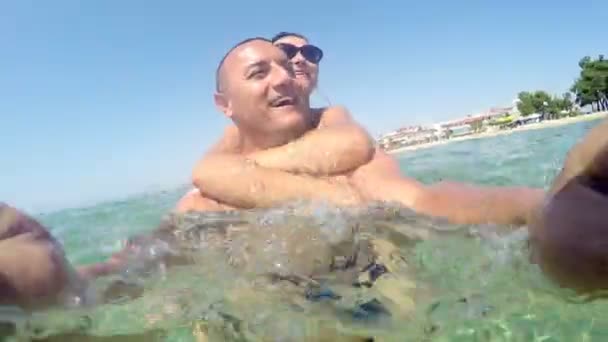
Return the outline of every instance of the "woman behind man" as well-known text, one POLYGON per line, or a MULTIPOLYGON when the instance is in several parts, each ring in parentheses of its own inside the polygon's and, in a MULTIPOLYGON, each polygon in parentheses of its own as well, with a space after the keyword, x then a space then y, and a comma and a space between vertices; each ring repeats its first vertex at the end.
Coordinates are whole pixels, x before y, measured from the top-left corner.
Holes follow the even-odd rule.
MULTIPOLYGON (((274 36, 271 40, 273 44, 283 50, 289 59, 295 82, 301 92, 301 99, 309 110, 311 127, 325 128, 330 127, 344 134, 336 135, 330 144, 335 154, 340 156, 338 163, 327 163, 328 157, 319 155, 311 156, 309 169, 297 171, 318 176, 331 176, 340 175, 353 170, 371 161, 376 151, 371 137, 366 130, 355 122, 348 111, 344 107, 336 106, 317 108, 310 108, 310 97, 317 87, 319 75, 319 65, 323 57, 323 51, 318 47, 309 43, 308 39, 303 35, 297 33, 281 32, 274 36)), ((242 138, 236 126, 232 124, 226 128, 220 141, 210 149, 197 167, 202 168, 215 168, 214 160, 224 154, 232 154, 240 152, 242 148, 242 138)), ((201 190, 204 186, 197 184, 197 176, 195 170, 194 182, 197 187, 185 195, 178 203, 176 207, 177 212, 195 211, 203 208, 207 210, 228 210, 233 208, 229 205, 217 202, 201 195, 201 190)), ((283 162, 285 158, 274 158, 261 155, 255 161, 259 164, 270 168, 285 169, 279 159, 283 162)), ((390 167, 391 172, 399 175, 399 167, 394 163, 390 167)), ((273 155, 287 155, 279 146, 273 155)), ((333 177, 337 181, 345 181, 345 177, 333 177)), ((218 196, 210 196, 216 200, 218 196)))

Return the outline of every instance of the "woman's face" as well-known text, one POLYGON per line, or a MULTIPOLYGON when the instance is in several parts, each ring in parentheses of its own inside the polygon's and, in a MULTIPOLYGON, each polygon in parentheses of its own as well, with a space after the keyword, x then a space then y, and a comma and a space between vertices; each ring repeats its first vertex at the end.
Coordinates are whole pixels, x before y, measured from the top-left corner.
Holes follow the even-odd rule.
MULTIPOLYGON (((307 97, 309 96, 317 85, 319 68, 318 63, 323 54, 318 48, 309 46, 307 51, 298 51, 290 60, 293 67, 297 83, 303 90, 307 97)), ((290 45, 298 49, 302 47, 308 45, 308 40, 294 36, 286 36, 274 42, 274 44, 281 47, 286 53, 290 45)))

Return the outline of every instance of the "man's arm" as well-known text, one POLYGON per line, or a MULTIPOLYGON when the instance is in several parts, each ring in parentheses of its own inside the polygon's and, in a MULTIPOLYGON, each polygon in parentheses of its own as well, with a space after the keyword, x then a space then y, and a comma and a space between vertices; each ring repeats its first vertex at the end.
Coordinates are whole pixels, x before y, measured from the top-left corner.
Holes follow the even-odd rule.
POLYGON ((272 206, 293 199, 326 200, 333 203, 350 205, 358 202, 358 196, 352 188, 346 184, 322 179, 314 179, 301 175, 296 176, 289 173, 330 174, 355 168, 369 161, 374 153, 373 144, 367 132, 354 122, 346 110, 339 106, 325 111, 320 117, 318 128, 292 144, 287 145, 251 154, 248 159, 238 154, 240 150, 240 139, 237 127, 230 126, 224 136, 196 166, 193 173, 193 182, 203 195, 231 206, 243 208, 272 206))
POLYGON ((347 206, 360 204, 360 197, 350 184, 342 182, 302 175, 295 175, 283 171, 261 167, 251 160, 238 155, 226 155, 216 160, 212 168, 201 162, 194 170, 193 179, 195 185, 200 191, 202 195, 238 208, 271 207, 290 201, 297 200, 326 201, 336 205, 347 206))
MULTIPOLYGON (((375 150, 373 140, 365 129, 353 120, 346 108, 336 106, 322 110, 319 118, 317 127, 295 141, 285 145, 253 153, 249 157, 260 166, 292 173, 301 173, 313 175, 330 175, 343 174, 369 162, 373 157, 375 150)), ((224 165, 224 161, 220 160, 227 154, 235 154, 240 152, 241 142, 238 130, 235 126, 229 126, 220 141, 209 150, 201 162, 210 168, 218 167, 214 162, 224 165)))
MULTIPOLYGON (((218 169, 212 174, 201 173, 210 181, 209 185, 203 184, 202 187, 223 194, 232 194, 236 198, 234 206, 244 208, 275 205, 291 199, 307 198, 312 199, 325 199, 331 202, 341 204, 349 204, 358 203, 359 198, 357 193, 347 184, 294 176, 280 171, 270 171, 275 173, 270 179, 264 174, 245 174, 237 172, 239 176, 232 179, 222 169, 218 169), (257 184, 261 187, 259 192, 250 193, 250 182, 239 180, 241 175, 246 179, 258 179, 257 184), (217 187, 218 182, 212 182, 216 178, 227 178, 231 180, 229 188, 217 187), (266 186, 272 189, 277 189, 281 186, 282 191, 276 190, 272 192, 265 191, 266 186), (287 178, 287 177, 300 178, 297 180, 287 178), (303 192, 309 193, 308 198, 303 192), (286 185, 280 182, 287 182, 286 185)), ((94 278, 109 275, 120 271, 126 266, 129 255, 139 247, 137 241, 143 237, 160 233, 164 233, 172 227, 160 226, 152 232, 131 238, 125 247, 120 251, 112 255, 107 261, 81 267, 77 270, 84 278, 94 278)), ((178 204, 176 208, 176 212, 198 211, 196 212, 229 210, 232 208, 222 203, 230 203, 230 200, 224 200, 220 203, 197 191, 186 194, 178 204)), ((229 168, 239 167, 239 161, 230 162, 229 168)), ((230 199, 230 195, 225 198, 230 199)))
POLYGON ((285 145, 250 154, 250 158, 263 167, 294 173, 322 176, 340 175, 353 170, 369 162, 373 158, 375 151, 373 139, 363 127, 354 121, 346 108, 335 106, 323 110, 320 114, 318 126, 307 133, 302 137, 285 145))
POLYGON ((471 224, 482 223, 513 224, 522 224, 526 222, 533 211, 541 202, 544 197, 544 191, 540 189, 533 189, 521 187, 489 187, 450 182, 442 182, 431 185, 425 185, 413 179, 401 176, 398 165, 394 159, 382 151, 378 151, 373 161, 354 172, 351 180, 355 186, 367 199, 381 201, 395 201, 420 213, 443 218, 455 223, 471 224))
MULTIPOLYGON (((443 217, 454 223, 471 224, 479 224, 488 223, 522 225, 528 223, 533 213, 541 204, 545 196, 545 190, 525 187, 499 187, 479 186, 461 183, 449 182, 441 182, 429 186, 419 185, 420 189, 414 198, 412 208, 417 211, 429 215, 443 217)), ((403 181, 395 190, 405 190, 410 186, 403 181)))

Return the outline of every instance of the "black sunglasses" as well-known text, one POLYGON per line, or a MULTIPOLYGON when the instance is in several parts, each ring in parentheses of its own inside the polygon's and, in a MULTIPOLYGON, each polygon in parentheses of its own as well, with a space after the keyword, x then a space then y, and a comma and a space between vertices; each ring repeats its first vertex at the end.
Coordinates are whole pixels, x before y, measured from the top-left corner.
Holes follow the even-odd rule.
POLYGON ((291 59, 297 55, 299 51, 305 59, 311 63, 318 64, 321 60, 323 56, 323 51, 319 48, 313 45, 309 45, 309 44, 298 47, 294 45, 286 43, 278 43, 277 46, 278 47, 285 52, 288 58, 291 59))

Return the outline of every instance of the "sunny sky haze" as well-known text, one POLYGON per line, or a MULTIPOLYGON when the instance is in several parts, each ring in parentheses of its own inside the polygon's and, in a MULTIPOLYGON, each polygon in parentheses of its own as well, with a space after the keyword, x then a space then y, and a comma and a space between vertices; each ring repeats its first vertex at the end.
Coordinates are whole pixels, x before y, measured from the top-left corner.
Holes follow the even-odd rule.
MULTIPOLYGON (((29 211, 44 211, 88 204, 144 191, 170 188, 188 182, 193 163, 220 134, 228 119, 214 109, 212 98, 214 70, 223 53, 237 41, 253 36, 270 36, 279 31, 297 31, 309 36, 326 54, 321 66, 320 87, 332 103, 347 106, 356 118, 375 135, 404 125, 434 122, 475 113, 496 105, 509 105, 519 90, 543 89, 559 95, 568 89, 578 72, 577 61, 583 56, 605 53, 606 44, 596 32, 605 32, 608 1, 455 1, 215 1, 154 1, 150 0, 54 1, 9 0, 0 2, 0 143, 4 150, 0 167, 0 199, 29 211)), ((324 104, 322 96, 315 96, 316 104, 324 104)))

